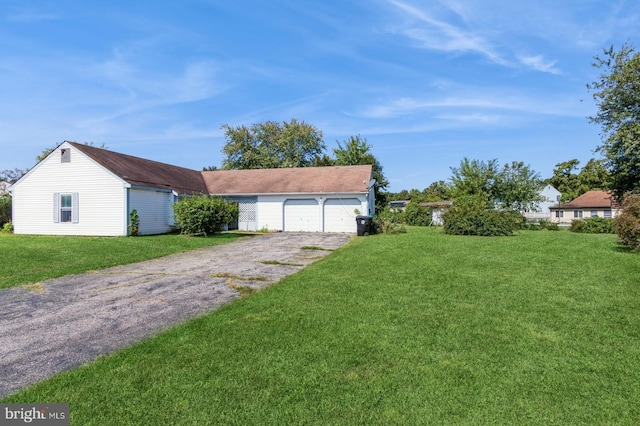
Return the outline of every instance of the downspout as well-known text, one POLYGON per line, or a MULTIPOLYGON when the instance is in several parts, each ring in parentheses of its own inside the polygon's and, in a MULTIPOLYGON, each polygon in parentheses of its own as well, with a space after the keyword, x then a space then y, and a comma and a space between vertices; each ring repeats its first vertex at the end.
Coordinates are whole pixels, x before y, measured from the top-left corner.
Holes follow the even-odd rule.
POLYGON ((130 186, 126 186, 125 189, 125 219, 124 224, 125 222, 124 234, 125 236, 129 236, 130 217, 129 211, 130 205, 130 186))

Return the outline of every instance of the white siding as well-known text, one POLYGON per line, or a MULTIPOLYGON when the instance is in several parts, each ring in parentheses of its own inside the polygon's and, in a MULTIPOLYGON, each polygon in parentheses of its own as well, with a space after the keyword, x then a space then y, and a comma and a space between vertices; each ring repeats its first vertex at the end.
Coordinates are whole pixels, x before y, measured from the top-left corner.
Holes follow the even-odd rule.
POLYGON ((98 235, 107 236, 126 235, 127 229, 125 208, 126 192, 125 183, 107 171, 74 148, 64 144, 35 167, 12 188, 13 196, 13 215, 14 233, 19 234, 75 235, 98 235), (54 223, 54 193, 78 194, 78 223, 54 223), (60 148, 71 149, 70 162, 62 163, 60 148))
POLYGON ((152 189, 135 189, 131 188, 129 194, 129 211, 137 210, 139 217, 139 234, 143 235, 167 233, 172 230, 173 219, 172 210, 172 204, 174 196, 172 192, 154 190, 152 189))

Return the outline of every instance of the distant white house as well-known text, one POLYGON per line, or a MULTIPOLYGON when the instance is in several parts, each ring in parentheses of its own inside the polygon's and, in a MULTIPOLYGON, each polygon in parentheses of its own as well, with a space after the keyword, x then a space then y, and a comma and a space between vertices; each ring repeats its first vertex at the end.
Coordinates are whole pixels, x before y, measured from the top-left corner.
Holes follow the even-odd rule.
POLYGON ((240 212, 238 227, 248 230, 268 229, 273 231, 316 232, 346 232, 353 233, 357 231, 356 214, 373 214, 374 204, 372 166, 348 166, 218 171, 198 171, 149 160, 73 142, 64 142, 11 186, 13 227, 16 234, 115 236, 127 235, 131 211, 139 212, 139 234, 156 234, 170 232, 174 227, 173 205, 180 197, 201 194, 222 196, 238 203, 240 212))
POLYGON ((536 204, 533 211, 525 212, 524 215, 526 219, 531 221, 540 220, 549 220, 550 216, 550 209, 551 207, 560 203, 561 193, 556 188, 551 185, 546 185, 539 193, 541 197, 541 201, 536 204))

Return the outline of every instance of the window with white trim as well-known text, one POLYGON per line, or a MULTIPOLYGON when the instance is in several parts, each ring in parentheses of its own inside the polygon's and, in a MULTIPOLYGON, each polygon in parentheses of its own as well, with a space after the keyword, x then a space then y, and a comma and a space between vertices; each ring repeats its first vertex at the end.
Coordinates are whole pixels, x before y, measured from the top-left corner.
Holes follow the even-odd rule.
POLYGON ((581 210, 574 210, 574 218, 582 218, 583 216, 583 211, 581 210))
POLYGON ((556 210, 555 213, 555 217, 558 218, 563 218, 564 216, 564 211, 560 210, 556 210))
POLYGON ((61 194, 60 199, 60 222, 72 222, 72 194, 61 194))
POLYGON ((598 211, 596 210, 591 210, 590 215, 590 217, 598 217, 598 211))
POLYGON ((612 211, 610 210, 604 210, 603 214, 604 218, 612 218, 612 211))
POLYGON ((78 215, 79 195, 78 193, 54 193, 53 206, 54 204, 54 223, 78 223, 79 219, 78 215))

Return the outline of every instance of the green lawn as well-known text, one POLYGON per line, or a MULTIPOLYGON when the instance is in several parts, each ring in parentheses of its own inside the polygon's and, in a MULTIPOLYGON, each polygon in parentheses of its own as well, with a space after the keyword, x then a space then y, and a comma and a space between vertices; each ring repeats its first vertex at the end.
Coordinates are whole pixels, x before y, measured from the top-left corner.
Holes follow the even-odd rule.
POLYGON ((17 235, 0 233, 0 289, 27 283, 37 282, 46 279, 155 258, 174 253, 187 251, 197 248, 228 242, 241 236, 240 234, 221 234, 206 238, 194 238, 176 234, 166 235, 128 237, 73 237, 17 235))
POLYGON ((4 402, 70 402, 72 425, 203 424, 519 424, 640 424, 640 256, 618 248, 615 236, 536 231, 523 232, 513 237, 496 238, 447 236, 437 229, 411 228, 407 234, 358 238, 319 262, 269 288, 85 367, 58 376, 8 398, 4 402))

